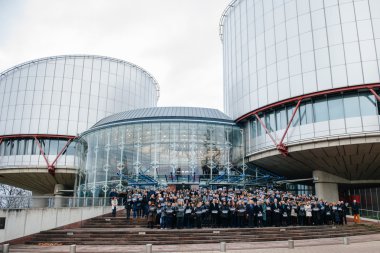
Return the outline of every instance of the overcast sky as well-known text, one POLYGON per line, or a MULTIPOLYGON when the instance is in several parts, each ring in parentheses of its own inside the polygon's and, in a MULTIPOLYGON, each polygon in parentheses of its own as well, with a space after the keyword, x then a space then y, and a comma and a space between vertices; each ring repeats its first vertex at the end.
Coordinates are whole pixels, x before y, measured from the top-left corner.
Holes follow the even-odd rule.
POLYGON ((93 54, 113 57, 129 61, 142 67, 152 74, 159 82, 161 89, 161 96, 159 100, 159 106, 197 106, 223 109, 223 101, 222 46, 218 34, 220 15, 231 0, 70 0, 55 1, 49 0, 0 0, 0 72, 17 64, 34 59, 49 56, 67 54, 93 54))

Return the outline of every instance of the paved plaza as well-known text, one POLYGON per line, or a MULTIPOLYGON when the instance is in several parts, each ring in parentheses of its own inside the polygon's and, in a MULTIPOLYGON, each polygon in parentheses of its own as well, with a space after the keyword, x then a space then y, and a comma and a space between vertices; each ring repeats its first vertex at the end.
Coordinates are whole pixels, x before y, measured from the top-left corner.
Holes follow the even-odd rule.
MULTIPOLYGON (((380 252, 380 234, 373 234, 375 235, 355 236, 349 238, 350 244, 345 246, 343 243, 343 238, 316 239, 312 240, 299 240, 294 242, 296 248, 292 249, 288 249, 288 241, 261 242, 257 243, 233 243, 227 244, 227 252, 236 253, 243 253, 254 252, 261 253, 304 252, 312 253, 329 252, 337 253, 341 252, 348 253, 358 252, 362 253, 369 252, 380 252)), ((165 253, 166 252, 200 252, 205 253, 220 252, 220 246, 219 242, 214 244, 197 244, 175 245, 163 245, 157 246, 153 245, 153 252, 165 253)), ((78 253, 102 252, 123 253, 138 253, 145 252, 145 245, 107 246, 93 246, 78 245, 76 249, 78 253)), ((60 246, 46 246, 24 245, 11 245, 10 252, 14 252, 27 253, 31 252, 52 253, 57 253, 70 252, 70 246, 66 245, 60 246)))

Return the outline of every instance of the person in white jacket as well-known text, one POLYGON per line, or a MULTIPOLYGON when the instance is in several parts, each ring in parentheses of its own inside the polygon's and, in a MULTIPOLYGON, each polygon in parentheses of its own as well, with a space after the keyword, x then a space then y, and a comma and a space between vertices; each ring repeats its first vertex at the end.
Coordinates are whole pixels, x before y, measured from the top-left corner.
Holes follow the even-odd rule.
POLYGON ((308 226, 312 225, 312 210, 311 205, 309 200, 305 206, 306 214, 306 221, 307 225, 310 225, 308 226))
POLYGON ((118 203, 118 201, 116 197, 113 197, 111 201, 112 215, 112 217, 115 217, 116 215, 116 210, 118 203))

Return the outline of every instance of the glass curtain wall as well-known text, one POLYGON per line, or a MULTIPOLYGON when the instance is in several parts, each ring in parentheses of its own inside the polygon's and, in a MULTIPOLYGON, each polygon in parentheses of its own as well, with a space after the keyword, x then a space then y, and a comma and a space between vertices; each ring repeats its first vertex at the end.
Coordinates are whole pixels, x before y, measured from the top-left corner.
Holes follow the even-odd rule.
POLYGON ((82 152, 87 155, 87 160, 82 159, 80 166, 78 194, 96 197, 104 197, 112 186, 121 191, 127 187, 127 178, 140 174, 147 175, 156 180, 166 176, 178 175, 196 177, 202 176, 211 177, 227 171, 231 173, 240 173, 242 161, 242 133, 237 126, 218 124, 165 122, 163 123, 138 123, 106 128, 85 134, 82 138, 87 143, 87 147, 82 148, 82 152))

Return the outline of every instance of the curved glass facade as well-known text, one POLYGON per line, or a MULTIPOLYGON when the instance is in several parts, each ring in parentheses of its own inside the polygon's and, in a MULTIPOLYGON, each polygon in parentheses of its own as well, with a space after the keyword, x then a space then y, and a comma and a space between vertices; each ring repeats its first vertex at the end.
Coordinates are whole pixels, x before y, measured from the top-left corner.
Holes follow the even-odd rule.
POLYGON ((157 106, 158 96, 158 86, 153 77, 144 70, 133 64, 120 60, 97 56, 59 56, 35 60, 17 66, 0 74, 0 135, 23 134, 47 134, 76 135, 88 129, 99 120, 109 115, 119 112, 132 109, 157 106))
MULTIPOLYGON (((325 96, 318 96, 301 102, 300 106, 295 115, 284 141, 288 144, 296 143, 302 141, 330 136, 338 136, 376 131, 380 131, 380 116, 379 103, 373 94, 368 91, 354 91, 325 96)), ((258 115, 264 123, 267 128, 276 139, 280 139, 282 137, 295 109, 295 103, 288 104, 268 110, 258 115)), ((244 123, 245 130, 248 135, 246 139, 246 150, 249 155, 261 150, 274 147, 274 144, 259 121, 254 116, 244 123)))
MULTIPOLYGON (((90 196, 103 196, 111 187, 124 188, 128 185, 128 178, 133 178, 139 174, 146 175, 164 184, 168 178, 174 176, 190 177, 192 182, 200 177, 212 178, 223 172, 229 171, 232 175, 237 172, 242 164, 242 133, 232 120, 204 118, 211 109, 203 109, 198 116, 184 117, 184 111, 189 108, 181 108, 171 109, 158 107, 144 110, 161 110, 155 117, 147 118, 142 118, 132 121, 121 120, 113 122, 109 121, 99 128, 91 129, 80 137, 87 145, 81 147, 83 159, 80 168, 79 191, 90 196), (164 111, 171 111, 175 118, 168 118, 169 114, 164 116, 164 111)), ((140 115, 133 112, 129 115, 140 115)))
POLYGON ((225 112, 234 119, 263 106, 278 101, 304 94, 341 87, 379 82, 380 38, 380 2, 376 0, 278 0, 271 1, 262 0, 234 0, 226 10, 221 20, 224 66, 224 96, 225 112))

